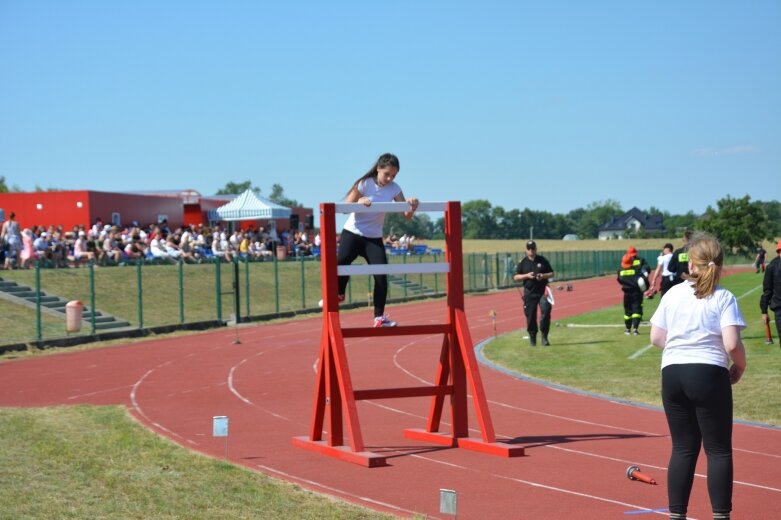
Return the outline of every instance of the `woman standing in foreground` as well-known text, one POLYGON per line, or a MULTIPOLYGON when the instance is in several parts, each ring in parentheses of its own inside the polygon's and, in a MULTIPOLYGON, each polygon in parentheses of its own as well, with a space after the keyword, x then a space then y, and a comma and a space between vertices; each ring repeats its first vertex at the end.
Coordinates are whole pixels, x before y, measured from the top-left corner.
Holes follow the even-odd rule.
MULTIPOLYGON (((384 213, 351 213, 346 221, 340 237, 337 256, 337 265, 349 265, 359 256, 364 257, 369 264, 388 264, 383 238, 384 213)), ((407 201, 410 209, 404 213, 405 217, 411 219, 419 201, 414 197, 406 200, 400 186, 394 182, 400 168, 399 160, 395 155, 387 153, 380 156, 372 168, 353 184, 346 197, 345 202, 360 203, 368 207, 374 202, 407 201)), ((397 325, 384 313, 388 288, 387 275, 374 275, 375 285, 373 293, 374 319, 373 327, 392 327, 397 325)), ((338 276, 338 300, 344 301, 346 288, 349 280, 349 276, 338 276)))
POLYGON ((718 285, 723 263, 723 253, 719 242, 713 237, 701 235, 692 240, 688 249, 690 275, 687 281, 671 288, 662 299, 657 310, 651 319, 651 343, 662 348, 662 400, 672 439, 672 450, 668 470, 668 497, 670 518, 685 520, 700 446, 704 446, 708 464, 707 482, 714 520, 729 520, 732 507, 733 465, 732 452, 732 385, 739 381, 746 367, 746 357, 740 334, 746 325, 734 295, 718 285))

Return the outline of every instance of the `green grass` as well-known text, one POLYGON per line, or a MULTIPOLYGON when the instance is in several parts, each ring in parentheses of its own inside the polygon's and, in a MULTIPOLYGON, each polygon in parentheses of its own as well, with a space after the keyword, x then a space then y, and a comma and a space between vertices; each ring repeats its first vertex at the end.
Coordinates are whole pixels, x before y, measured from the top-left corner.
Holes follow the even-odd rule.
POLYGON ((0 409, 0 519, 36 519, 67 518, 114 519, 118 518, 195 519, 220 518, 253 519, 328 519, 343 520, 392 518, 387 515, 339 502, 238 466, 196 454, 150 432, 131 419, 121 407, 75 406, 33 409, 0 409))
MULTIPOLYGON (((568 386, 613 397, 661 406, 659 393, 661 350, 653 347, 630 359, 634 355, 649 345, 650 326, 641 326, 641 336, 624 336, 623 331, 623 307, 619 305, 574 317, 555 320, 550 335, 552 346, 548 348, 530 348, 527 340, 522 339, 524 332, 518 331, 499 337, 486 346, 483 354, 492 362, 523 374, 568 386), (618 325, 613 327, 572 327, 567 325, 618 325)), ((761 276, 753 273, 742 273, 722 279, 722 285, 740 298, 739 303, 748 327, 742 335, 748 358, 747 369, 741 381, 733 387, 734 413, 736 418, 781 426, 781 395, 777 390, 778 375, 781 371, 781 353, 777 337, 775 345, 764 345, 764 330, 761 322, 758 303, 761 289, 761 276)), ((658 296, 652 300, 644 300, 644 320, 650 319, 659 302, 658 296)))

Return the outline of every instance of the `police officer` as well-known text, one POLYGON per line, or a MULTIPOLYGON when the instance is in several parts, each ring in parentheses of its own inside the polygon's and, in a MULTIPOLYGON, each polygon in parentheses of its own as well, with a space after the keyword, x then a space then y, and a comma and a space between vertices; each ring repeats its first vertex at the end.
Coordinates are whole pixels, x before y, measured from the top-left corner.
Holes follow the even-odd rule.
POLYGON ((546 258, 536 254, 537 246, 533 240, 529 240, 526 244, 526 255, 517 265, 513 280, 517 282, 523 282, 524 288, 524 308, 531 347, 535 347, 538 329, 537 316, 537 308, 540 307, 540 316, 539 329, 542 333, 542 346, 550 346, 548 338, 552 305, 545 296, 545 291, 549 280, 555 276, 550 264, 546 258))
POLYGON ((688 243, 694 233, 690 230, 686 230, 683 237, 684 245, 674 251, 671 258, 667 269, 672 275, 672 287, 684 281, 683 274, 689 274, 689 269, 688 264, 689 260, 688 255, 688 243))

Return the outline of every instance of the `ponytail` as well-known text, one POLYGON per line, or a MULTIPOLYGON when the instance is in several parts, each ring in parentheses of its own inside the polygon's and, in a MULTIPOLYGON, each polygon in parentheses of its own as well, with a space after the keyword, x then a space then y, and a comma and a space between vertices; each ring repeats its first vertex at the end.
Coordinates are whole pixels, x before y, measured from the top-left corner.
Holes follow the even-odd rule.
POLYGON ((386 153, 381 155, 371 169, 370 169, 353 184, 350 191, 355 188, 363 181, 369 178, 376 178, 379 168, 389 166, 395 167, 398 171, 400 169, 400 165, 398 157, 390 153, 386 153))
POLYGON ((699 299, 708 297, 714 293, 720 279, 723 262, 723 251, 721 246, 717 239, 707 234, 698 234, 693 238, 688 247, 689 259, 696 268, 688 277, 694 282, 695 297, 699 299))

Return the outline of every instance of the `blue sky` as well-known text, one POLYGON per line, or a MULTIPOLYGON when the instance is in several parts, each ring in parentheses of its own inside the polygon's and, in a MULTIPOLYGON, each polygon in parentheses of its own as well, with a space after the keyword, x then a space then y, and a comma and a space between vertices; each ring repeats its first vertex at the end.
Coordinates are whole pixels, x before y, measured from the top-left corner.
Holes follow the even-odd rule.
POLYGON ((9 186, 116 191, 195 189, 208 196, 229 182, 250 181, 268 196, 274 183, 282 184, 286 195, 310 206, 339 199, 381 152, 397 153, 403 166, 397 180, 407 195, 430 201, 486 199, 506 209, 526 208, 564 213, 596 201, 617 199, 624 209, 656 207, 675 213, 700 212, 726 195, 781 201, 781 1, 550 1, 330 1, 68 1, 0 0, 0 172, 9 186))

